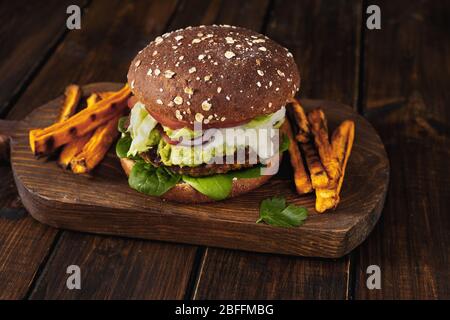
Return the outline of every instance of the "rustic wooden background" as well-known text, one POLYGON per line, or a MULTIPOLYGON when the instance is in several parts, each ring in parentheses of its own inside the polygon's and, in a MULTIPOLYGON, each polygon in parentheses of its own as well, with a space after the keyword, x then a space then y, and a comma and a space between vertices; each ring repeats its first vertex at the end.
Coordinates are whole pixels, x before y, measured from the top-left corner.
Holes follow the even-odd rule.
POLYGON ((448 86, 450 71, 450 1, 367 1, 191 0, 130 1, 117 0, 71 1, 52 0, 37 2, 17 0, 0 4, 0 118, 21 119, 33 109, 62 93, 68 83, 84 84, 102 81, 124 81, 129 62, 138 50, 160 33, 190 25, 222 23, 239 25, 259 31, 288 47, 295 55, 303 79, 301 97, 335 100, 351 105, 370 120, 382 137, 391 162, 391 181, 384 211, 378 225, 366 241, 345 258, 334 260, 301 258, 92 235, 54 229, 34 221, 21 206, 8 162, 2 161, 0 169, 0 299, 92 299, 214 299, 218 298, 343 299, 450 299, 449 260, 450 209, 449 138, 450 96, 448 86), (83 9, 81 30, 68 31, 65 27, 66 7, 77 2, 83 9), (78 264, 82 271, 82 291, 66 289, 66 266, 78 264), (382 30, 368 30, 365 25, 368 4, 379 4, 382 15, 382 30), (366 267, 379 264, 382 274, 382 290, 366 289, 366 267))

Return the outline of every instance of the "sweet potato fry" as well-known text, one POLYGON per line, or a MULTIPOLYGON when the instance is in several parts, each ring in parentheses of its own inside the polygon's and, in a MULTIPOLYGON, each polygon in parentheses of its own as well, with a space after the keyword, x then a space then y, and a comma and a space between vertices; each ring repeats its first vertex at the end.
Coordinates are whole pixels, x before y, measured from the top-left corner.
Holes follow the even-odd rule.
POLYGON ((60 146, 72 141, 77 137, 81 137, 105 123, 118 116, 126 108, 126 100, 131 92, 127 84, 122 89, 106 99, 96 103, 90 108, 86 108, 63 122, 54 124, 44 129, 31 130, 29 134, 30 145, 32 152, 36 155, 46 155, 60 146))
POLYGON ((302 143, 306 143, 310 141, 310 127, 307 119, 306 114, 303 108, 300 104, 295 98, 291 100, 292 106, 294 113, 294 117, 297 124, 299 130, 296 136, 296 140, 302 143))
POLYGON ((299 194, 303 194, 308 193, 312 191, 312 187, 310 178, 307 173, 304 166, 300 151, 298 147, 297 143, 293 136, 292 127, 287 119, 283 124, 281 128, 282 133, 286 134, 289 140, 289 150, 291 164, 294 170, 294 180, 296 187, 296 189, 299 194))
POLYGON ((337 206, 338 201, 336 195, 336 193, 334 193, 334 189, 330 190, 324 189, 316 189, 316 196, 315 209, 318 213, 322 213, 329 209, 334 208, 337 206), (332 193, 329 192, 331 191, 332 193))
POLYGON ((84 146, 86 145, 92 136, 92 132, 90 132, 84 136, 75 139, 74 141, 70 142, 64 146, 58 158, 58 163, 62 168, 66 169, 68 168, 70 164, 72 159, 82 151, 84 146))
POLYGON ((339 163, 337 158, 334 154, 331 145, 329 141, 327 124, 325 116, 323 112, 320 108, 316 108, 308 114, 308 118, 311 128, 311 130, 314 136, 314 141, 320 157, 320 159, 328 175, 329 179, 329 184, 332 185, 337 184, 337 181, 340 174, 340 168, 339 163))
POLYGON ((86 173, 90 171, 98 165, 105 155, 116 138, 118 134, 117 126, 120 115, 110 120, 105 124, 97 128, 92 136, 84 147, 82 151, 71 160, 71 167, 73 172, 77 174, 86 173))
POLYGON ((295 138, 300 144, 310 175, 312 186, 314 189, 328 186, 329 181, 327 173, 324 168, 321 162, 318 154, 316 149, 311 141, 311 134, 310 125, 304 110, 299 101, 294 98, 291 101, 292 105, 293 115, 298 127, 298 132, 295 138))
POLYGON ((112 91, 106 91, 104 92, 99 92, 97 93, 100 98, 100 99, 104 99, 109 98, 112 94, 116 93, 112 91))
MULTIPOLYGON (((59 114, 56 122, 62 122, 66 120, 70 117, 75 113, 81 97, 81 90, 79 86, 74 84, 70 84, 72 85, 67 86, 64 93, 65 97, 64 101, 59 114)), ((32 140, 30 135, 30 144, 32 140)), ((39 130, 35 132, 40 132, 39 130)))
POLYGON ((95 93, 93 93, 86 99, 87 107, 87 108, 91 107, 101 99, 104 99, 100 97, 99 94, 95 93))
POLYGON ((311 178, 312 185, 314 189, 327 187, 329 183, 328 176, 320 160, 318 153, 313 144, 314 143, 308 142, 310 143, 301 143, 301 146, 311 178))
MULTIPOLYGON (((88 142, 92 135, 92 132, 90 132, 85 135, 72 141, 65 145, 64 145, 62 150, 58 158, 58 164, 63 168, 67 169, 71 161, 75 156, 81 152, 85 144, 88 142)), ((90 108, 98 102, 100 98, 97 93, 93 93, 86 100, 87 104, 87 108, 90 108)))
POLYGON ((74 84, 70 84, 72 85, 67 86, 64 93, 65 97, 57 122, 62 122, 66 120, 74 114, 79 103, 81 96, 81 90, 79 86, 74 84))
POLYGON ((316 199, 315 205, 315 209, 318 213, 322 213, 327 210, 336 207, 339 201, 337 193, 337 184, 323 188, 319 188, 315 189, 316 199))
POLYGON ((332 136, 332 145, 333 151, 336 155, 339 161, 341 168, 341 172, 338 183, 337 190, 337 195, 339 195, 345 175, 346 166, 352 150, 354 140, 355 130, 354 122, 350 120, 346 120, 335 130, 332 136))
POLYGON ((338 179, 338 183, 327 188, 322 188, 316 189, 316 211, 320 213, 328 209, 335 208, 338 204, 340 200, 340 195, 339 197, 343 182, 348 159, 351 153, 354 139, 354 121, 346 120, 335 130, 332 136, 332 146, 333 152, 338 160, 340 168, 340 175, 338 179))

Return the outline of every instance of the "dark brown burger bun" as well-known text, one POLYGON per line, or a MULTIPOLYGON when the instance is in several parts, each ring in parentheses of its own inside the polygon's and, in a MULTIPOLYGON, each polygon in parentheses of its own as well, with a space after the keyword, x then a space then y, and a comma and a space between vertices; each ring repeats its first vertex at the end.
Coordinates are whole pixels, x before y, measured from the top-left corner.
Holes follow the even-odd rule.
POLYGON ((164 125, 172 128, 193 127, 194 121, 201 121, 204 128, 213 128, 228 127, 249 121, 258 116, 276 112, 299 91, 300 78, 296 64, 291 53, 286 49, 263 35, 247 29, 230 26, 213 26, 189 27, 169 33, 157 38, 137 54, 131 64, 128 74, 128 83, 135 96, 146 106, 150 113, 164 125))
MULTIPOLYGON (((180 182, 160 197, 167 200, 183 203, 200 203, 213 202, 216 201, 199 192, 193 188, 188 184, 184 182, 180 182)), ((249 192, 259 187, 266 182, 273 176, 270 175, 263 175, 256 178, 249 178, 233 180, 231 195, 227 198, 232 198, 249 192)), ((126 158, 120 158, 121 165, 128 177, 136 161, 126 158)))

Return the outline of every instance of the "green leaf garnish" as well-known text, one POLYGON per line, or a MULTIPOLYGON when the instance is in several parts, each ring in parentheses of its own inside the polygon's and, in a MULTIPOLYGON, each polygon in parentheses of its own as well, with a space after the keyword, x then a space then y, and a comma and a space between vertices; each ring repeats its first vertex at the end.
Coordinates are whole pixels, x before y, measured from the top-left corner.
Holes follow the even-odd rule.
POLYGON ((262 167, 261 165, 257 165, 257 166, 250 167, 252 168, 242 170, 234 171, 229 172, 228 175, 229 175, 233 178, 235 177, 239 179, 250 178, 256 178, 261 176, 261 171, 262 167))
POLYGON ((123 135, 118 141, 116 145, 116 153, 119 158, 123 158, 127 157, 127 154, 132 142, 132 140, 129 134, 123 134, 123 135))
POLYGON ((288 136, 287 138, 286 134, 283 134, 282 137, 281 142, 279 146, 279 152, 281 153, 287 150, 288 150, 290 142, 288 136))
POLYGON ((121 117, 118 122, 118 131, 122 133, 126 133, 127 131, 127 129, 125 125, 128 118, 128 116, 123 116, 125 117, 121 117))
MULTIPOLYGON (((132 138, 128 132, 123 132, 121 137, 116 144, 116 153, 119 158, 129 158, 137 161, 130 173, 129 182, 130 187, 140 192, 156 196, 164 194, 166 192, 182 179, 185 182, 201 193, 215 200, 221 200, 227 198, 232 191, 233 178, 243 179, 260 177, 262 166, 258 165, 251 168, 222 174, 218 174, 204 177, 200 177, 182 176, 172 172, 167 167, 155 167, 151 164, 145 162, 137 155, 131 158, 128 154, 132 142, 132 138)), ((123 122, 127 119, 124 117, 120 126, 119 124, 119 130, 124 130, 123 122)))
POLYGON ((210 176, 203 177, 199 177, 183 176, 182 179, 196 190, 212 199, 217 200, 222 200, 228 197, 231 191, 232 187, 232 179, 230 175, 224 174, 219 174, 210 176))
POLYGON ((262 200, 260 208, 260 217, 255 223, 259 223, 263 221, 268 224, 275 226, 284 227, 296 227, 301 225, 308 216, 308 212, 306 208, 297 206, 292 204, 287 206, 284 198, 280 197, 273 197, 273 198, 262 200))
POLYGON ((142 193, 154 196, 159 196, 165 193, 179 182, 181 177, 178 175, 173 173, 169 170, 163 167, 155 167, 150 164, 143 161, 137 161, 131 170, 130 175, 128 180, 130 187, 142 193))
POLYGON ((215 200, 222 200, 228 197, 231 191, 233 178, 244 179, 251 178, 255 178, 261 176, 261 166, 258 165, 248 169, 230 172, 225 174, 219 174, 203 177, 197 177, 183 176, 182 180, 191 185, 195 189, 201 193, 206 195, 211 198, 215 200))

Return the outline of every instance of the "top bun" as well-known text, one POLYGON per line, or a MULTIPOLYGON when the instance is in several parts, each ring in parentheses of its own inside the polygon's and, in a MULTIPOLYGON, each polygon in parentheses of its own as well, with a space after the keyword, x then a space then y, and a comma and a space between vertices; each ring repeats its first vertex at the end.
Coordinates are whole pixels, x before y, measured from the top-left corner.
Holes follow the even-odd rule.
POLYGON ((300 78, 296 64, 291 53, 286 49, 263 35, 247 29, 225 25, 208 26, 190 27, 165 34, 157 38, 139 52, 132 62, 128 72, 128 82, 132 91, 139 101, 145 104, 150 114, 162 124, 173 129, 184 127, 193 127, 194 121, 202 122, 204 128, 228 127, 247 122, 258 116, 275 112, 285 105, 299 90, 300 78))

